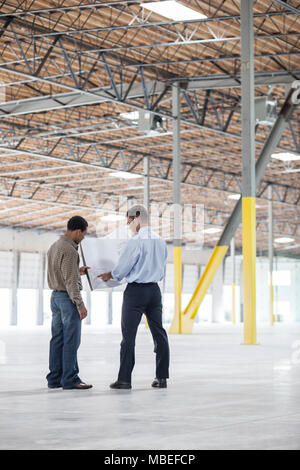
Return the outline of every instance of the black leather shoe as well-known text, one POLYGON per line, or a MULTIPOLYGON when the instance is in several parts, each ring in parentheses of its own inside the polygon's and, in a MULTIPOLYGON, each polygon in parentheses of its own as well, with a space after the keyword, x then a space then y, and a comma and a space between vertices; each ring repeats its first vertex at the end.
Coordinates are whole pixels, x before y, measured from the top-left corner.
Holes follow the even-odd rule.
POLYGON ((111 384, 110 383, 110 388, 113 389, 130 389, 132 388, 130 383, 119 381, 117 379, 117 381, 111 384))
POLYGON ((167 388, 167 379, 158 379, 156 377, 152 383, 152 387, 157 388, 167 388))
POLYGON ((72 389, 81 390, 85 390, 89 389, 93 387, 92 385, 81 382, 75 384, 71 387, 64 387, 64 390, 74 390, 72 389))
POLYGON ((48 388, 51 389, 55 389, 62 388, 62 385, 54 385, 56 386, 50 385, 48 383, 48 388))

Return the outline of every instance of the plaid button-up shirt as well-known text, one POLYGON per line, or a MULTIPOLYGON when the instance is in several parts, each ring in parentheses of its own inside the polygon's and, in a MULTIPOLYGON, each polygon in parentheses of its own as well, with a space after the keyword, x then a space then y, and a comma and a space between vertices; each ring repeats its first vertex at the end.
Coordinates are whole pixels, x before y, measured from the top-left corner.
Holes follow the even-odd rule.
POLYGON ((79 262, 78 245, 65 235, 64 235, 51 246, 47 253, 48 263, 48 272, 47 274, 48 284, 51 289, 61 291, 66 291, 71 299, 78 309, 85 308, 81 294, 82 286, 79 268, 79 262))

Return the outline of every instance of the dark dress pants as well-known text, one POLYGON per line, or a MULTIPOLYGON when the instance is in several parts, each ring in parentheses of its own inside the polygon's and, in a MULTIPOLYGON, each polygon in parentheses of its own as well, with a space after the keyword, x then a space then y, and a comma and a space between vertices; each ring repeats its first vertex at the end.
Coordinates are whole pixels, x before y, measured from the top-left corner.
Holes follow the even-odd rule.
POLYGON ((118 376, 118 380, 129 383, 131 383, 131 376, 135 361, 135 341, 137 330, 141 320, 142 315, 145 313, 154 342, 154 351, 156 354, 156 377, 160 379, 169 377, 169 347, 167 334, 162 325, 162 305, 161 292, 157 283, 134 283, 127 284, 123 298, 121 328, 122 326, 122 338, 120 356, 120 368, 118 376))

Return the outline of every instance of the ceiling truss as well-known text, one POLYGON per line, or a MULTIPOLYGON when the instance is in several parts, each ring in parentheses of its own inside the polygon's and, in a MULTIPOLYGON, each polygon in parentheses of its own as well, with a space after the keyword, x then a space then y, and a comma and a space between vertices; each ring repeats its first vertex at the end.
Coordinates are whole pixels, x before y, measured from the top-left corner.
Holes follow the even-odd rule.
MULTIPOLYGON (((150 193, 152 203, 162 204, 172 200, 172 83, 179 82, 181 87, 181 134, 183 203, 203 204, 205 208, 205 223, 209 226, 223 227, 235 204, 227 196, 241 193, 241 126, 240 19, 238 3, 234 0, 189 1, 188 5, 206 14, 207 18, 195 21, 170 21, 140 7, 142 1, 78 2, 75 6, 66 1, 11 1, 0 2, 0 158, 0 224, 17 228, 59 229, 73 211, 86 211, 92 219, 111 212, 124 212, 128 201, 142 201, 142 178, 134 183, 110 177, 110 171, 117 170, 143 176, 143 161, 146 156, 150 163, 150 193), (141 131, 133 120, 125 117, 127 112, 145 110, 162 118, 165 132, 153 136, 141 131)), ((288 2, 255 0, 254 5, 255 43, 255 83, 257 96, 268 95, 277 100, 279 108, 290 85, 300 78, 300 44, 299 1, 293 0, 288 2)), ((257 192, 257 216, 258 244, 263 251, 267 242, 266 212, 267 188, 272 183, 275 225, 275 232, 299 238, 300 183, 297 163, 272 161, 257 192)), ((300 112, 296 109, 281 140, 278 151, 300 153, 300 112)), ((257 124, 256 129, 256 150, 258 156, 272 126, 257 124)))

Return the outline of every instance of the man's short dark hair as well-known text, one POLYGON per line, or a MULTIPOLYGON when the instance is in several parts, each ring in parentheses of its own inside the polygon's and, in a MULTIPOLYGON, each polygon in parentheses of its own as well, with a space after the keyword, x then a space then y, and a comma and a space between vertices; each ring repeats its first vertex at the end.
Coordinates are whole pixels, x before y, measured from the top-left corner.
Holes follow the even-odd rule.
POLYGON ((70 231, 74 231, 79 229, 83 232, 87 229, 88 225, 88 223, 83 217, 79 216, 74 216, 70 218, 67 224, 67 229, 70 231))

